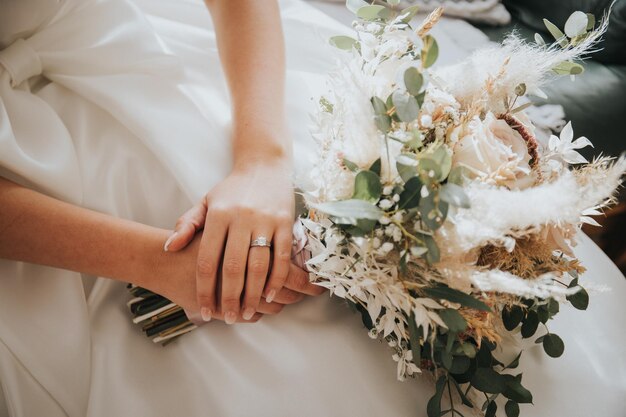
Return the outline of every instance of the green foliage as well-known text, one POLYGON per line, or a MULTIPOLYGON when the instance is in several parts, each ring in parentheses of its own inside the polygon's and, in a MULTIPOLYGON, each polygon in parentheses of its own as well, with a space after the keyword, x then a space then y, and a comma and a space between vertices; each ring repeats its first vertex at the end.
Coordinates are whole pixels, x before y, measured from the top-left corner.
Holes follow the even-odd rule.
POLYGON ((399 118, 403 122, 412 122, 417 118, 419 110, 419 105, 415 97, 397 90, 392 95, 392 101, 395 108, 395 113, 399 118))
POLYGON ((499 394, 505 389, 505 381, 504 377, 492 368, 488 367, 478 368, 475 373, 471 381, 471 385, 475 388, 484 393, 499 394))
POLYGON ((449 331, 453 333, 459 333, 465 331, 467 328, 467 323, 457 310, 449 308, 447 309, 443 309, 438 311, 439 315, 448 328, 449 331))
POLYGON ((382 193, 381 181, 379 175, 374 172, 367 170, 369 171, 362 171, 358 173, 355 179, 354 193, 352 197, 354 199, 362 200, 375 203, 379 200, 382 193))
POLYGON ((440 376, 436 383, 435 393, 428 402, 427 407, 427 417, 440 417, 441 413, 441 402, 444 390, 445 385, 447 381, 445 376, 440 376))
POLYGON ((440 190, 440 196, 441 200, 445 201, 450 204, 459 207, 466 208, 470 208, 470 203, 469 198, 463 189, 463 188, 453 183, 444 184, 440 190))
POLYGON ((570 283, 569 288, 574 288, 578 286, 580 288, 579 291, 573 294, 566 297, 568 301, 572 304, 573 307, 579 310, 585 310, 588 308, 589 300, 589 296, 587 292, 583 287, 579 286, 577 277, 570 283))
POLYGON ((559 357, 563 354, 564 350, 564 343, 561 338, 557 334, 549 333, 544 336, 542 341, 544 350, 549 356, 555 358, 559 357))
POLYGON ((518 417, 520 412, 520 410, 519 406, 515 401, 509 400, 505 405, 505 412, 507 417, 518 417))
POLYGON ((426 35, 423 39, 423 47, 421 53, 421 58, 422 64, 424 68, 428 68, 432 66, 436 61, 438 57, 439 53, 439 48, 437 42, 434 37, 430 35, 426 35))
POLYGON ((410 95, 416 96, 419 94, 422 88, 424 80, 422 75, 417 68, 413 67, 409 67, 404 73, 404 80, 405 86, 410 95))
POLYGON ((354 47, 356 47, 358 43, 356 39, 346 36, 340 35, 342 36, 335 36, 331 37, 329 41, 331 45, 343 50, 350 50, 354 47))
POLYGON ((311 205, 313 208, 341 220, 348 220, 343 223, 345 224, 356 224, 356 219, 363 219, 378 220, 383 214, 380 208, 369 202, 356 199, 348 199, 350 200, 334 201, 311 205))

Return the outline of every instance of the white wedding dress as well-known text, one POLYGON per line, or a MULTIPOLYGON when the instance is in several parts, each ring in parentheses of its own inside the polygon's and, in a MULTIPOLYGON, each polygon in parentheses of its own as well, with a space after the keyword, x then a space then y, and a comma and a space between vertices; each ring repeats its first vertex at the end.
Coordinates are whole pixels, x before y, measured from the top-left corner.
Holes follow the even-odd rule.
MULTIPOLYGON (((201 1, 145 0, 135 3, 124 0, 0 0, 0 175, 72 203, 160 227, 171 227, 178 216, 228 173, 230 164, 228 97, 208 13, 201 1)), ((255 325, 225 325, 214 321, 166 347, 152 344, 132 323, 125 303, 129 297, 122 283, 36 265, 0 260, 0 416, 28 417, 171 416, 279 416, 425 416, 425 405, 433 390, 429 377, 398 383, 395 365, 385 344, 369 339, 359 320, 341 301, 321 295, 285 309, 281 315, 265 318, 255 325)), ((522 406, 524 416, 560 417, 623 416, 626 393, 626 282, 612 263, 583 235, 578 252, 589 269, 582 282, 609 285, 614 291, 593 295, 588 313, 565 308, 550 327, 567 341, 565 356, 550 360, 535 346, 522 357, 525 384, 534 392, 536 406, 522 406)), ((324 91, 324 74, 332 65, 325 39, 348 29, 299 0, 281 1, 288 54, 288 111, 298 170, 306 173, 313 148, 306 129, 314 97, 324 91)))

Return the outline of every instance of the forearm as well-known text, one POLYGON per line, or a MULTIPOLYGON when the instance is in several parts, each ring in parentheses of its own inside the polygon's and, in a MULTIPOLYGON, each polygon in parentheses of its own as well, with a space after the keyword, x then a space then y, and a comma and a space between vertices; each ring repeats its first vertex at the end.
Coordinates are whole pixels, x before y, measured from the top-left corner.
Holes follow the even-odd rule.
POLYGON ((291 153, 290 142, 285 132, 284 117, 285 51, 279 11, 277 1, 241 0, 232 1, 220 0, 205 0, 212 14, 216 30, 220 56, 231 94, 233 118, 233 144, 235 165, 258 159, 274 159, 289 160, 291 153))
POLYGON ((116 279, 152 288, 153 269, 163 255, 162 244, 168 233, 167 231, 120 219, 69 204, 49 197, 0 178, 0 258, 46 265, 116 279))

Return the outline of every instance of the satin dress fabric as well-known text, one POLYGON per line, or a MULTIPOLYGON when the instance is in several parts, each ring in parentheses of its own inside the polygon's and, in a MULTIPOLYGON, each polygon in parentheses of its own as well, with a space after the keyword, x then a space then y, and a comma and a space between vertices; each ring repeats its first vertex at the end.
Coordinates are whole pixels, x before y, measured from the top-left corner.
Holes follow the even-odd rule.
MULTIPOLYGON (((201 2, 164 0, 60 0, 1 0, 0 5, 0 175, 64 201, 158 227, 170 228, 180 214, 229 173, 231 157, 229 142, 230 105, 209 14, 201 2)), ((165 347, 153 344, 131 323, 126 304, 129 297, 123 283, 43 266, 0 260, 0 385, 2 389, 0 415, 16 417, 98 416, 424 416, 426 403, 434 388, 428 376, 400 383, 387 345, 369 339, 359 319, 344 303, 327 295, 308 299, 254 325, 227 325, 213 321, 165 347)), ((523 407, 528 416, 623 416, 623 400, 626 396, 626 335, 624 329, 626 281, 604 254, 583 235, 577 250, 589 270, 581 282, 611 286, 613 291, 593 295, 588 313, 565 307, 550 327, 566 341, 566 352, 561 359, 548 359, 538 347, 530 347, 521 359, 525 384, 534 392, 536 406, 523 407)), ((315 97, 325 92, 324 75, 334 64, 326 39, 349 29, 299 0, 280 1, 287 48, 287 107, 298 175, 308 172, 314 150, 307 128, 315 97)))

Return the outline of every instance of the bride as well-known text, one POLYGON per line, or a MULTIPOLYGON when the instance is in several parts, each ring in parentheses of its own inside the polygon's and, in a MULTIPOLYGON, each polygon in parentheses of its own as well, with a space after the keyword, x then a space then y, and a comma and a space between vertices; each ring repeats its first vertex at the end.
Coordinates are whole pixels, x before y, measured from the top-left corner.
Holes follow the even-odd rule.
MULTIPOLYGON (((312 98, 324 90, 324 74, 331 67, 325 39, 347 29, 301 1, 206 0, 213 24, 203 5, 192 1, 130 0, 12 0, 0 2, 0 259, 0 399, 0 415, 19 416, 349 416, 420 416, 433 390, 427 377, 399 383, 385 345, 371 341, 344 304, 321 294, 321 289, 308 283, 307 274, 289 263, 294 209, 292 177, 307 175, 313 150, 306 128, 312 98), (164 348, 153 344, 131 325, 126 305, 126 281, 158 292, 210 323, 164 348)), ((601 283, 609 283, 616 291, 583 320, 570 311, 558 317, 574 353, 550 364, 531 352, 523 366, 538 368, 531 383, 540 415, 591 415, 601 406, 609 417, 620 413, 626 378, 624 354, 622 319, 626 311, 619 299, 626 289, 616 270, 594 245, 584 240, 581 255, 601 283), (583 374, 592 385, 584 402, 577 381, 583 374), (617 320, 596 326, 610 309, 617 320), (575 362, 587 356, 589 363, 575 362)))

